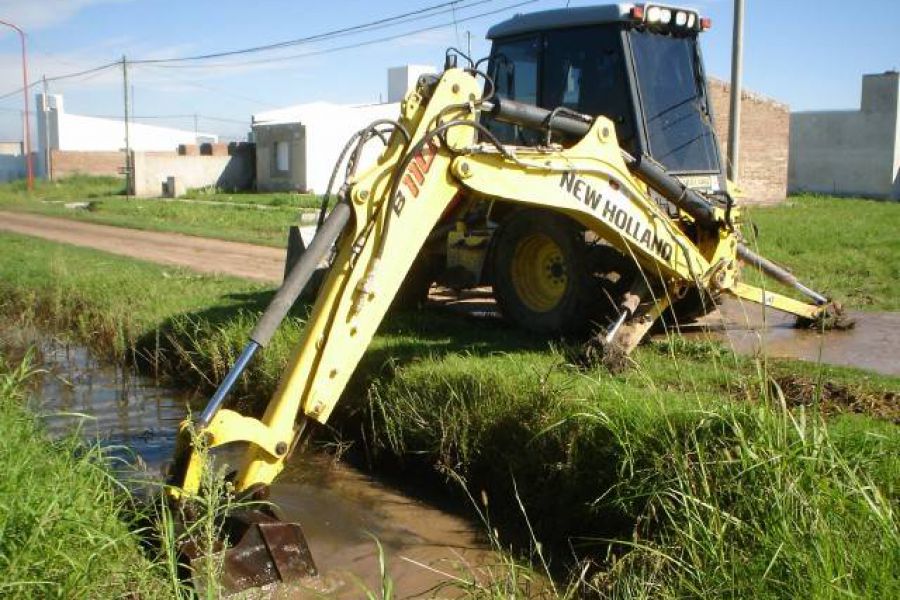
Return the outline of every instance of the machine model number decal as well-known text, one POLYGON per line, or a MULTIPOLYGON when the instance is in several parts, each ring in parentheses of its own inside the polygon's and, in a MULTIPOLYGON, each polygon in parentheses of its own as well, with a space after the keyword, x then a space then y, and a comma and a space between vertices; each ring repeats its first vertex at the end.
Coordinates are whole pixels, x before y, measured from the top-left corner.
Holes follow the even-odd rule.
POLYGON ((666 261, 670 261, 673 254, 673 248, 671 243, 657 236, 643 220, 634 216, 609 198, 604 198, 602 191, 594 188, 574 172, 562 173, 560 184, 560 188, 564 188, 575 200, 599 214, 600 218, 608 223, 648 251, 661 257, 666 261))
MULTIPOLYGON (((429 143, 413 156, 401 180, 401 184, 407 191, 411 198, 417 198, 420 192, 420 187, 424 183, 426 175, 430 170, 437 153, 437 148, 431 143, 429 143)), ((405 205, 406 197, 399 189, 393 203, 395 212, 399 215, 402 211, 405 205)))

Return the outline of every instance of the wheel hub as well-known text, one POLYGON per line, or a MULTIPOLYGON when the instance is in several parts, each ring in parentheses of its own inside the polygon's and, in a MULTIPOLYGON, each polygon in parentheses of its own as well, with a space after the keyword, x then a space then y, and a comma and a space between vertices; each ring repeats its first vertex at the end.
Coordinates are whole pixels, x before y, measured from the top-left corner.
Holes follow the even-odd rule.
POLYGON ((550 237, 540 232, 522 238, 516 247, 511 267, 513 284, 520 299, 529 309, 538 312, 547 312, 555 308, 564 297, 568 283, 568 271, 561 247, 550 237))

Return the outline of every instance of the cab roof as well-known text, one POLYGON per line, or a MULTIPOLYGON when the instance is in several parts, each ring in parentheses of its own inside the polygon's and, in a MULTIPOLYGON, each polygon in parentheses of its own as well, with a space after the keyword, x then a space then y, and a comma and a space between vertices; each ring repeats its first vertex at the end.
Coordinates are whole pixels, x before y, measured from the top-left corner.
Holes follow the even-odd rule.
POLYGON ((577 26, 623 22, 632 22, 631 9, 635 6, 634 2, 613 4, 554 9, 524 14, 516 14, 511 18, 495 25, 488 30, 486 37, 491 40, 525 33, 577 26))

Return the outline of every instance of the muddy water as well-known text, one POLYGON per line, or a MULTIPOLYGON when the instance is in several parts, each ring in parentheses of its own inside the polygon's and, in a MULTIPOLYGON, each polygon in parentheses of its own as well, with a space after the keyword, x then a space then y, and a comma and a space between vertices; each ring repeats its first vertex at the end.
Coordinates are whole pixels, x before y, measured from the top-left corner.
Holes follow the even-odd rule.
MULTIPOLYGON (((752 355, 760 352, 772 357, 797 359, 835 365, 862 368, 889 375, 900 375, 900 312, 869 312, 847 311, 857 324, 850 330, 820 332, 795 328, 793 316, 747 302, 726 298, 719 309, 696 323, 682 327, 682 334, 689 338, 720 341, 730 346, 735 352, 752 355)), ((499 319, 501 316, 488 288, 466 291, 459 295, 442 288, 438 288, 431 293, 430 302, 432 306, 477 319, 499 319)))
MULTIPOLYGON (((372 590, 381 590, 379 559, 373 535, 381 542, 387 555, 388 569, 398 597, 452 597, 459 595, 445 585, 453 576, 471 580, 477 569, 496 562, 496 557, 485 547, 477 527, 467 520, 410 497, 324 455, 312 453, 295 457, 272 487, 272 500, 279 505, 287 519, 301 522, 322 578, 309 584, 328 598, 364 598, 361 584, 372 590)), ((36 410, 43 415, 51 435, 62 436, 78 427, 83 436, 99 440, 145 476, 157 477, 174 448, 174 433, 188 403, 198 401, 155 386, 151 381, 127 371, 98 363, 85 349, 42 338, 18 338, 13 345, 37 344, 44 373, 38 375, 32 401, 36 410)), ((307 589, 283 589, 269 590, 273 597, 311 597, 307 589)), ((133 478, 136 469, 129 468, 121 473, 133 478)))
POLYGON ((685 336, 719 340, 728 344, 737 352, 744 354, 764 353, 769 357, 792 358, 835 365, 856 367, 891 375, 900 375, 900 312, 866 313, 849 311, 856 324, 852 329, 821 332, 795 328, 792 316, 753 304, 726 299, 717 312, 707 316, 694 326, 690 326, 683 332, 685 336))

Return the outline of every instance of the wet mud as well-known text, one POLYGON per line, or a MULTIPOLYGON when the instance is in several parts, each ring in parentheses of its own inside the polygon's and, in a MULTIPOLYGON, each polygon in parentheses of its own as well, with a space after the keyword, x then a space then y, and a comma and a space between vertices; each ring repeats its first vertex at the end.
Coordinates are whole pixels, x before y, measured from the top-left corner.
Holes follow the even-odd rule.
POLYGON ((863 414, 900 424, 900 395, 894 391, 888 391, 881 393, 871 393, 856 389, 830 381, 820 382, 808 377, 789 375, 775 378, 772 383, 773 397, 783 397, 786 404, 790 407, 802 406, 815 409, 827 416, 850 413, 863 414))
POLYGON ((791 358, 834 365, 856 367, 888 375, 900 375, 900 312, 847 312, 855 322, 853 329, 818 331, 794 327, 795 321, 793 316, 750 303, 726 299, 717 311, 705 317, 695 324, 682 327, 682 335, 689 338, 721 341, 738 353, 750 355, 759 354, 779 358, 791 358))

